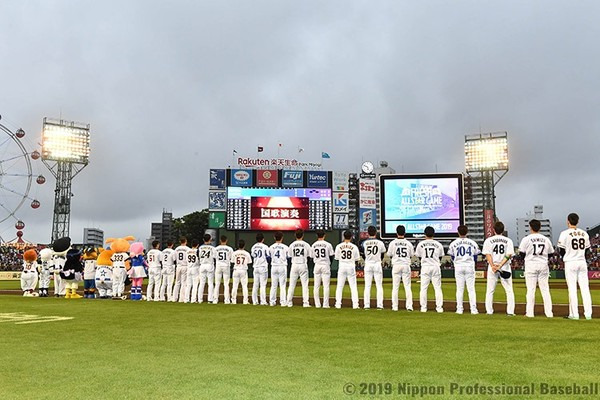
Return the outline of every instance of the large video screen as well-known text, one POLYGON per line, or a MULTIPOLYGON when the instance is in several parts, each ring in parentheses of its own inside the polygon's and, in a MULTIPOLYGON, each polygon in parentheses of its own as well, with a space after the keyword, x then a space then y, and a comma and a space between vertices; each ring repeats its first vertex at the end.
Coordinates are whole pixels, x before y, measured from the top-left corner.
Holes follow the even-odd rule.
POLYGON ((464 223, 463 182, 463 174, 456 174, 380 175, 381 220, 381 235, 385 238, 391 238, 396 237, 396 226, 405 225, 407 236, 423 235, 424 227, 431 226, 435 229, 436 237, 457 237, 457 227, 464 223))
POLYGON ((299 229, 308 230, 314 230, 321 229, 330 230, 332 222, 332 194, 331 189, 293 188, 286 189, 227 187, 227 230, 253 230, 260 231, 267 230, 271 231, 276 230, 286 231, 299 229))

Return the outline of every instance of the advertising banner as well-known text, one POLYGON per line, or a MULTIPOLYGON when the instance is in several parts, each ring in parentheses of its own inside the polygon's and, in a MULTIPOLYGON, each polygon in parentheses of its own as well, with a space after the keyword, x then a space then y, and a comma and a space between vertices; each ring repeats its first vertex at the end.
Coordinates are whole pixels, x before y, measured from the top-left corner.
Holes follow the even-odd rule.
POLYGON ((342 192, 346 192, 350 189, 348 187, 349 181, 349 174, 348 172, 344 172, 334 171, 333 174, 333 190, 336 191, 342 192))
POLYGON ((217 229, 224 228, 225 226, 225 213, 223 212, 210 212, 209 215, 208 227, 210 228, 217 229))
POLYGON ((360 232, 366 232, 369 226, 374 225, 372 226, 377 226, 377 222, 376 211, 375 209, 369 209, 361 208, 359 211, 359 222, 360 232))
POLYGON ((224 191, 209 191, 209 210, 225 210, 226 208, 226 192, 224 191))
POLYGON ((231 169, 231 186, 241 187, 245 187, 252 186, 252 170, 246 169, 231 169))
POLYGON ((494 210, 489 209, 485 209, 484 212, 484 226, 485 238, 489 237, 494 236, 495 232, 494 231, 494 222, 495 224, 494 215, 494 210))
POLYGON ((328 171, 307 171, 307 187, 314 188, 325 188, 329 187, 328 176, 328 171))
POLYGON ((359 181, 359 207, 361 208, 376 209, 376 184, 374 179, 366 178, 361 178, 359 181))
POLYGON ((210 189, 225 189, 226 181, 225 183, 226 175, 226 170, 224 169, 210 169, 209 188, 210 189))
POLYGON ((278 187, 278 170, 256 170, 257 178, 256 185, 260 187, 278 187))
POLYGON ((336 213, 348 213, 349 196, 348 192, 334 192, 333 195, 333 212, 336 213))
POLYGON ((304 187, 304 180, 303 171, 297 170, 282 170, 282 187, 304 187))
POLYGON ((348 229, 349 225, 349 215, 347 214, 333 214, 333 229, 348 229))

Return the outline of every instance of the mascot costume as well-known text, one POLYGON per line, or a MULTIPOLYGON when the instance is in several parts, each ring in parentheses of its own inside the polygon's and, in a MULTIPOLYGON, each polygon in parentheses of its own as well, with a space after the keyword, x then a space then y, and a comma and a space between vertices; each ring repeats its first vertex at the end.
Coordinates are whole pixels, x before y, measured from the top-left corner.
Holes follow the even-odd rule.
POLYGON ((111 259, 114 254, 113 250, 104 250, 99 253, 96 263, 97 265, 95 275, 95 286, 98 291, 99 299, 110 299, 113 295, 113 264, 111 259))
POLYGON ((38 293, 35 292, 35 288, 37 284, 38 278, 38 274, 37 253, 35 249, 31 249, 26 251, 23 255, 23 268, 21 276, 21 287, 23 292, 23 296, 28 297, 37 297, 38 293))
POLYGON ((91 247, 85 249, 83 256, 84 264, 84 271, 83 275, 84 283, 84 298, 95 298, 96 287, 95 284, 95 277, 97 266, 97 259, 98 249, 91 247))
POLYGON ((82 296, 77 293, 78 283, 82 280, 83 266, 81 259, 82 254, 80 250, 75 249, 71 249, 67 252, 65 265, 64 265, 60 274, 61 277, 65 283, 65 289, 66 291, 65 298, 74 299, 82 298, 82 296))
POLYGON ((52 272, 52 266, 53 250, 49 248, 45 248, 40 251, 40 256, 41 264, 39 267, 39 297, 48 297, 48 289, 49 289, 52 272))
POLYGON ((132 282, 131 293, 130 300, 142 300, 142 283, 144 278, 147 277, 147 264, 144 258, 144 247, 142 242, 137 242, 130 245, 130 257, 131 267, 128 272, 132 282))
POLYGON ((60 274, 64 265, 66 261, 66 256, 68 251, 71 247, 71 239, 68 237, 64 237, 54 241, 52 245, 53 252, 52 263, 52 269, 54 277, 54 293, 56 297, 63 296, 66 294, 65 288, 65 284, 62 280, 60 274))
POLYGON ((130 241, 134 241, 135 237, 131 236, 127 236, 123 238, 107 238, 106 243, 110 244, 110 248, 114 253, 111 259, 113 266, 113 299, 126 299, 125 293, 125 283, 127 276, 127 271, 129 268, 129 256, 128 252, 130 247, 130 241))

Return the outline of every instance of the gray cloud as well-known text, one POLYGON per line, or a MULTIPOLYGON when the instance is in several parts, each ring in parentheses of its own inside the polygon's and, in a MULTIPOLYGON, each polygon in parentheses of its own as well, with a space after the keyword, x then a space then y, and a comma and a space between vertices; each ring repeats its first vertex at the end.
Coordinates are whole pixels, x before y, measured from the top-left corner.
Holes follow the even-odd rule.
MULTIPOLYGON (((11 1, 0 4, 0 83, 3 91, 0 112, 14 127, 23 126, 32 136, 39 133, 44 115, 88 122, 92 125, 92 163, 75 179, 73 188, 72 235, 77 241, 84 226, 96 225, 112 236, 131 234, 145 238, 164 207, 179 216, 206 206, 208 168, 230 165, 232 148, 252 156, 257 145, 263 145, 267 156, 276 154, 276 143, 283 142, 282 154, 297 157, 297 146, 305 148, 304 160, 319 160, 321 150, 332 154, 327 168, 356 171, 363 159, 388 160, 395 169, 413 172, 462 171, 464 161, 463 146, 464 134, 504 130, 509 132, 511 171, 497 187, 498 214, 514 232, 514 221, 540 201, 559 230, 567 213, 574 210, 581 213, 583 226, 600 222, 595 203, 599 192, 595 161, 600 143, 598 114, 600 51, 598 47, 600 6, 597 2, 519 1, 414 2, 314 1, 233 1, 23 2, 11 1)), ((21 214, 27 224, 26 237, 43 242, 50 236, 54 180, 50 178, 43 188, 35 188, 43 206, 35 213, 24 208, 21 214)), ((0 231, 5 239, 15 232, 11 224, 0 231)))

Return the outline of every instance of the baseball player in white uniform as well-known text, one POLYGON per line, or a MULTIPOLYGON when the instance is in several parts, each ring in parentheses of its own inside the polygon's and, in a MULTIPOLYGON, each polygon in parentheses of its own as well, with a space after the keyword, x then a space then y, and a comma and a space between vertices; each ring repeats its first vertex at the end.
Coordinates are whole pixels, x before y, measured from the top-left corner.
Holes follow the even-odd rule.
POLYGON ((293 298, 297 280, 300 278, 302 286, 303 307, 310 307, 309 300, 309 288, 308 265, 308 258, 312 256, 312 249, 310 245, 303 240, 304 232, 302 229, 298 229, 295 233, 296 240, 289 246, 288 255, 291 259, 290 279, 288 289, 287 307, 293 307, 293 298))
POLYGON ((198 303, 198 288, 200 277, 200 267, 198 254, 199 254, 198 248, 200 244, 199 239, 193 239, 191 243, 192 247, 187 251, 187 279, 185 287, 183 303, 189 303, 187 302, 198 303))
POLYGON ((237 304, 237 292, 238 286, 241 282, 243 297, 243 304, 248 304, 248 273, 247 275, 248 265, 252 263, 251 255, 245 250, 245 240, 239 240, 238 246, 238 250, 234 251, 232 257, 234 267, 233 268, 233 281, 231 299, 232 304, 237 304))
POLYGON ((275 243, 268 248, 271 256, 271 277, 270 300, 270 305, 275 307, 277 296, 277 289, 279 286, 280 294, 280 306, 287 306, 286 286, 288 259, 288 246, 283 243, 283 234, 280 230, 274 233, 275 243))
POLYGON ((183 302, 184 300, 185 289, 187 282, 187 277, 188 265, 187 256, 190 249, 187 245, 187 239, 183 236, 180 240, 180 244, 174 251, 172 256, 176 265, 175 276, 175 282, 173 290, 173 300, 171 301, 178 302, 176 301, 183 302))
POLYGON ((540 291, 543 299, 545 316, 549 318, 553 318, 552 301, 549 289, 549 276, 548 255, 555 252, 550 240, 546 237, 540 234, 541 224, 539 220, 532 219, 529 223, 531 234, 523 238, 519 246, 519 252, 525 257, 525 277, 527 290, 526 317, 534 318, 535 295, 536 288, 539 284, 540 291))
POLYGON ((586 259, 586 253, 590 248, 590 242, 588 233, 576 227, 579 222, 579 216, 575 213, 570 213, 567 218, 567 223, 568 229, 564 231, 560 234, 557 246, 565 264, 565 272, 569 296, 569 314, 566 318, 575 320, 579 319, 578 297, 577 292, 577 286, 579 283, 584 310, 584 317, 589 321, 592 317, 592 302, 589 288, 588 269, 586 259))
POLYGON ((268 262, 270 259, 269 247, 264 244, 264 236, 261 232, 256 235, 256 242, 251 249, 251 253, 253 260, 253 278, 252 299, 253 305, 268 305, 266 298, 266 291, 268 276, 268 262), (260 303, 259 300, 259 288, 260 290, 260 303))
POLYGON ((376 238, 377 230, 374 226, 368 226, 368 232, 369 238, 362 243, 365 261, 364 274, 365 283, 363 296, 364 300, 364 309, 370 309, 370 298, 372 282, 375 281, 377 293, 377 309, 382 311, 383 307, 384 290, 383 292, 383 278, 382 261, 386 252, 386 248, 382 241, 376 238))
POLYGON ((411 259, 414 255, 414 247, 409 241, 404 238, 405 234, 405 227, 399 224, 396 229, 397 234, 397 238, 390 243, 388 250, 388 255, 391 259, 392 263, 392 276, 393 280, 392 295, 392 311, 398 311, 398 294, 401 281, 404 286, 406 299, 405 306, 408 311, 413 311, 413 300, 411 286, 411 259))
POLYGON ((500 277, 500 271, 511 272, 510 260, 514 253, 514 245, 511 239, 502 235, 505 228, 503 223, 499 221, 494 224, 495 235, 486 239, 484 242, 482 252, 486 258, 488 264, 486 297, 485 301, 486 313, 490 315, 494 313, 493 306, 493 299, 497 283, 499 279, 506 293, 507 311, 507 316, 514 316, 515 304, 515 298, 512 283, 512 275, 507 278, 500 277))
POLYGON ((215 286, 213 290, 213 304, 217 304, 219 299, 220 285, 221 279, 223 280, 224 288, 224 304, 230 304, 230 291, 229 284, 231 272, 230 270, 232 261, 233 249, 227 245, 228 238, 223 234, 220 238, 220 245, 215 248, 215 260, 216 264, 215 273, 215 286))
POLYGON ((351 242, 353 236, 350 230, 344 232, 344 241, 336 246, 335 251, 335 259, 338 260, 338 270, 336 294, 336 301, 335 308, 340 309, 342 304, 342 295, 346 280, 348 280, 351 292, 352 303, 353 309, 359 309, 359 302, 357 285, 356 280, 356 264, 360 259, 360 253, 358 248, 355 244, 351 242))
POLYGON ((160 242, 156 240, 152 242, 152 248, 146 255, 148 267, 148 276, 149 274, 147 289, 147 296, 146 294, 147 301, 160 301, 161 273, 161 268, 162 252, 159 250, 160 242))
POLYGON ((427 295, 429 284, 432 283, 435 291, 436 310, 439 314, 443 312, 443 294, 441 286, 441 265, 440 261, 444 254, 444 248, 439 242, 433 239, 435 232, 434 227, 427 226, 424 231, 426 239, 418 243, 414 254, 421 259, 421 271, 420 304, 421 312, 427 312, 427 295))
POLYGON ((332 245, 325 240, 325 230, 319 230, 316 232, 317 236, 317 241, 312 244, 312 251, 314 263, 314 268, 313 272, 314 276, 314 281, 313 296, 316 308, 321 308, 320 292, 321 281, 323 285, 323 308, 329 308, 330 283, 331 273, 331 263, 335 253, 332 245))
POLYGON ((174 253, 173 246, 174 242, 169 240, 167 243, 167 247, 162 252, 161 256, 162 264, 161 277, 161 281, 159 299, 161 301, 173 301, 173 287, 175 272, 175 262, 173 257, 174 253))
POLYGON ((451 256, 454 263, 456 286, 456 314, 463 314, 463 300, 465 285, 468 293, 471 314, 478 314, 476 299, 475 284, 475 263, 479 252, 479 247, 476 242, 466 237, 469 229, 464 225, 459 225, 458 230, 459 238, 451 242, 447 253, 451 256))
POLYGON ((204 244, 199 247, 198 254, 200 265, 200 282, 198 296, 199 303, 203 303, 205 285, 207 285, 207 300, 209 303, 213 303, 213 292, 214 286, 215 264, 214 265, 215 255, 214 251, 215 247, 211 245, 212 238, 210 234, 205 234, 203 237, 204 244))

